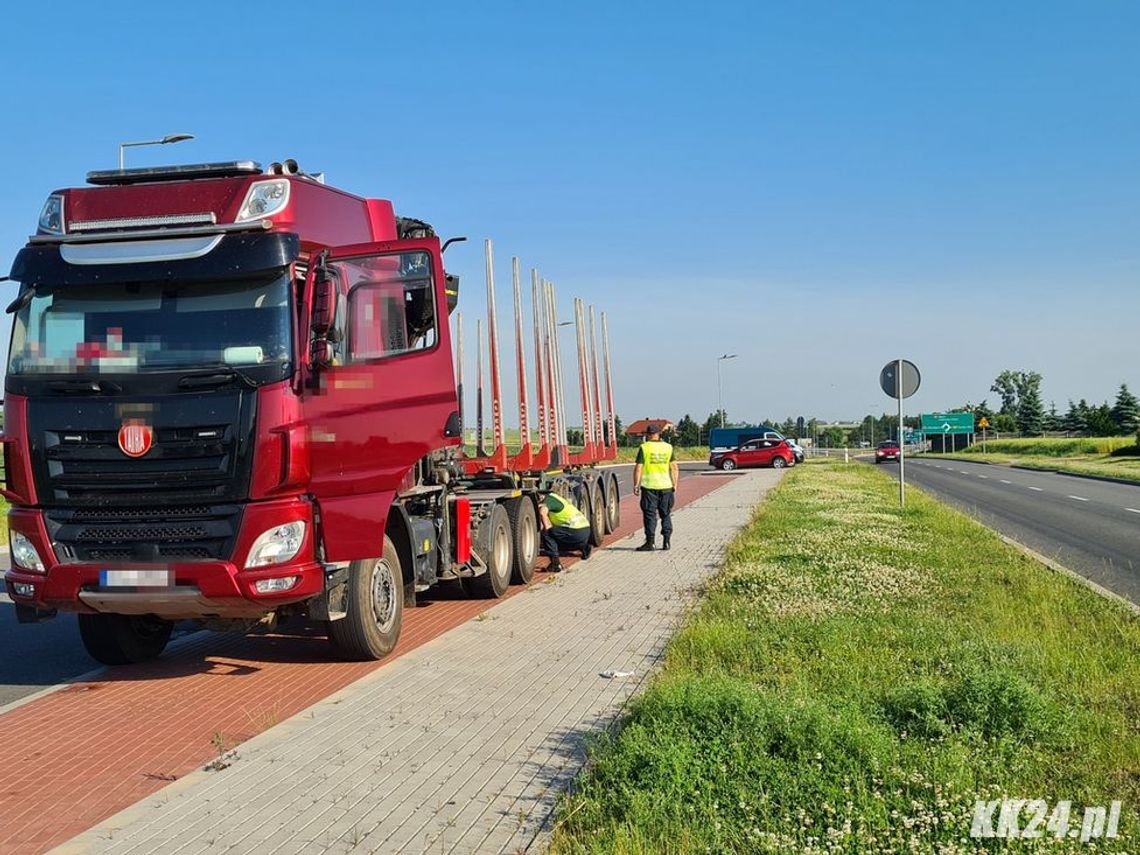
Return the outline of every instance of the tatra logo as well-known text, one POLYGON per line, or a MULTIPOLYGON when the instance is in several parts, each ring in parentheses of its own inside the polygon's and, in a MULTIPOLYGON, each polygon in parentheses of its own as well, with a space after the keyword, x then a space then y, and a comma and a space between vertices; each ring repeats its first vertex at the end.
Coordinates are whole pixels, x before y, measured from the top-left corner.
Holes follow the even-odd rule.
POLYGON ((123 424, 118 433, 118 444, 122 452, 128 456, 136 458, 146 455, 152 447, 154 436, 153 427, 139 420, 132 420, 123 424))

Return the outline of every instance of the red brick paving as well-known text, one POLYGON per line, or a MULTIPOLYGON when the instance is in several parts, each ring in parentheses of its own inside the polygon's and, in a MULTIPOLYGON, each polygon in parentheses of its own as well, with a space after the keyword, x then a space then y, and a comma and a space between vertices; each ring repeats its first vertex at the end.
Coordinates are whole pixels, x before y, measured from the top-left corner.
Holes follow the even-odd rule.
MULTIPOLYGON (((14 855, 43 852, 71 838, 213 759, 222 747, 227 750, 299 712, 382 666, 383 662, 349 663, 331 660, 327 639, 312 628, 249 635, 199 634, 162 659, 142 665, 116 668, 102 679, 69 686, 0 715, 0 767, 3 777, 0 786, 0 851, 14 855)), ((400 643, 387 662, 493 607, 495 600, 473 600, 445 591, 437 598, 405 613, 400 643)), ((730 476, 686 477, 680 485, 677 508, 711 492, 730 476)), ((641 528, 637 500, 632 495, 622 500, 622 525, 605 542, 621 539, 641 528)), ((508 597, 524 589, 516 585, 508 597)))

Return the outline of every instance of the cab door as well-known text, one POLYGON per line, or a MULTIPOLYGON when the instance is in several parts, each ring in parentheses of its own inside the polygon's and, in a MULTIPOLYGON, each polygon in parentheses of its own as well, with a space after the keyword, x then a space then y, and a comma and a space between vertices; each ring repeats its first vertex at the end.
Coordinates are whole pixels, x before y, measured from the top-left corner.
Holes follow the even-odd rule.
MULTIPOLYGON (((458 410, 443 267, 438 239, 430 238, 338 247, 314 258, 306 286, 306 324, 310 340, 303 396, 309 430, 311 486, 327 524, 342 530, 338 541, 357 541, 357 529, 370 529, 366 539, 375 547, 375 531, 367 523, 382 523, 393 495, 408 484, 413 465, 431 452, 460 442, 456 433, 458 410)), ((325 539, 331 561, 379 554, 348 555, 325 539)))

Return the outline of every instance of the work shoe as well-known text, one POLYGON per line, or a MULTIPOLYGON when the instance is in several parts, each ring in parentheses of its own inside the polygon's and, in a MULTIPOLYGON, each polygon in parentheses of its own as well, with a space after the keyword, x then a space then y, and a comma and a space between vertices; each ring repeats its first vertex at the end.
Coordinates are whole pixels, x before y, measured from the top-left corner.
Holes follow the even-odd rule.
POLYGON ((650 551, 654 551, 655 549, 654 543, 651 541, 647 541, 640 546, 634 551, 645 552, 650 551))
POLYGON ((558 573, 562 572, 563 568, 560 563, 556 562, 552 562, 547 566, 546 571, 552 573, 558 573))
POLYGON ((668 550, 671 548, 670 539, 669 535, 663 538, 662 550, 668 550))
POLYGON ((589 558, 593 550, 593 547, 591 543, 587 542, 581 549, 581 557, 584 561, 589 558))

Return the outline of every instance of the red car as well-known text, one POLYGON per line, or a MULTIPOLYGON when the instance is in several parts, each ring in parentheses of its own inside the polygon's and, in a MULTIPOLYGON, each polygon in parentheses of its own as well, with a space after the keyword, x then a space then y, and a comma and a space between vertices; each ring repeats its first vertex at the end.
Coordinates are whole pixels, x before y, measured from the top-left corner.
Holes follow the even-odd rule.
POLYGON ((748 441, 736 449, 714 451, 710 456, 709 465, 726 471, 740 468, 768 466, 779 468, 795 465, 795 454, 786 441, 782 439, 762 438, 748 441))
POLYGON ((889 460, 898 461, 900 457, 900 448, 897 442, 891 441, 879 443, 876 449, 875 458, 876 465, 889 460))

